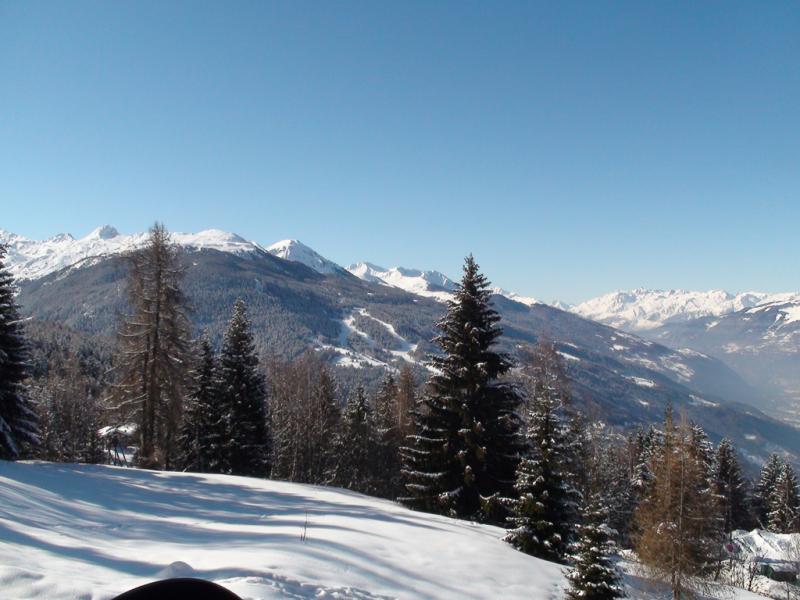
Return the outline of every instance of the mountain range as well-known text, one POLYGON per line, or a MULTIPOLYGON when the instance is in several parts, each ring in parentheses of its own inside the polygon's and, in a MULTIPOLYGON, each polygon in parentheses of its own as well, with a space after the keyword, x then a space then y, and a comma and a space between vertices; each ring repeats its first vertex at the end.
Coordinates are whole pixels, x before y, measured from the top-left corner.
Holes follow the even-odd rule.
POLYGON ((586 301, 568 309, 578 314, 673 348, 688 348, 715 357, 737 372, 752 386, 760 391, 765 403, 762 407, 790 422, 800 424, 800 293, 786 293, 748 292, 735 294, 720 290, 701 292, 678 290, 654 290, 638 289, 631 291, 619 291, 586 301))
MULTIPOLYGON (((437 350, 431 341, 456 282, 442 273, 399 268, 385 269, 364 261, 344 269, 294 239, 264 247, 222 230, 209 230, 194 234, 173 234, 188 266, 184 287, 192 303, 192 322, 218 343, 234 300, 241 296, 248 304, 258 346, 264 356, 292 357, 313 348, 337 367, 343 385, 377 380, 385 371, 407 362, 424 378, 426 355, 437 350)), ((504 350, 518 356, 543 337, 551 339, 566 361, 575 397, 591 413, 623 428, 659 420, 670 402, 706 427, 712 438, 733 437, 744 454, 756 462, 778 448, 800 459, 800 437, 795 429, 758 410, 771 407, 769 394, 709 352, 665 338, 666 345, 653 337, 667 333, 658 327, 647 329, 648 339, 583 317, 578 314, 498 290, 492 301, 502 317, 504 350)), ((8 265, 20 284, 19 300, 27 314, 39 320, 55 321, 91 336, 112 337, 118 314, 124 310, 126 263, 117 257, 142 245, 146 234, 123 235, 107 225, 78 240, 65 234, 37 243, 2 231, 0 240, 9 246, 8 265)), ((783 319, 793 326, 794 312, 783 319)))
POLYGON ((628 331, 641 332, 676 323, 681 323, 700 318, 720 316, 764 305, 782 302, 800 302, 800 293, 777 293, 754 292, 732 293, 722 290, 701 291, 637 289, 630 291, 618 291, 594 298, 570 307, 569 310, 588 318, 628 331))

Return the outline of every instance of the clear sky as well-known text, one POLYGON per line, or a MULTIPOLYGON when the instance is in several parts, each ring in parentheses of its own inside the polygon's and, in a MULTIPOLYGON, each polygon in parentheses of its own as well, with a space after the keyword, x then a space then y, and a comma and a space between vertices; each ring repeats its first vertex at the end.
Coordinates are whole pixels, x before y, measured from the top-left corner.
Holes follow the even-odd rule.
POLYGON ((0 227, 38 240, 63 231, 79 236, 106 222, 125 232, 142 231, 157 218, 177 232, 220 227, 265 244, 296 237, 343 266, 358 260, 439 270, 457 276, 463 256, 472 251, 494 284, 546 300, 577 301, 612 290, 639 287, 784 291, 800 289, 800 4, 793 2, 410 2, 140 2, 0 2, 0 227))

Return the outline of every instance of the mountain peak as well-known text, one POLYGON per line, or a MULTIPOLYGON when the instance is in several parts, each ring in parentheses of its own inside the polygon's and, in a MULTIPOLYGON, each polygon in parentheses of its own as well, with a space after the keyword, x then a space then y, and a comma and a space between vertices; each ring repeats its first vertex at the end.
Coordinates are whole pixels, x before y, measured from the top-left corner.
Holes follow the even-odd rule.
POLYGON ((120 235, 119 231, 114 227, 110 225, 104 225, 95 229, 87 235, 85 239, 96 239, 107 240, 112 239, 120 235))
POLYGON ((339 265, 327 259, 297 239, 286 239, 275 243, 266 248, 267 252, 279 258, 286 260, 303 264, 322 274, 332 274, 344 271, 339 265))

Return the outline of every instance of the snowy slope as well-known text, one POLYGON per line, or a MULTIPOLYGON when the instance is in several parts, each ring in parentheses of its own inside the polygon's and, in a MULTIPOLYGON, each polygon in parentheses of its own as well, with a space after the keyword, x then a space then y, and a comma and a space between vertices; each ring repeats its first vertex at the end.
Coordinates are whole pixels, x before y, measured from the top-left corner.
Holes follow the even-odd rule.
MULTIPOLYGON (((36 279, 89 258, 106 256, 124 253, 135 249, 143 245, 148 237, 147 233, 125 235, 121 234, 113 227, 106 225, 96 229, 83 238, 75 239, 71 234, 60 234, 43 241, 34 241, 0 229, 0 242, 8 247, 7 267, 17 279, 36 279)), ((263 250, 256 244, 245 240, 236 234, 214 229, 210 229, 195 233, 172 233, 172 240, 183 247, 194 249, 211 249, 238 254, 253 252, 263 250)))
POLYGON ((632 291, 617 291, 584 302, 569 308, 574 312, 584 317, 618 328, 630 331, 642 331, 662 326, 668 323, 683 322, 702 317, 718 316, 768 303, 783 301, 800 300, 800 294, 793 293, 773 294, 761 292, 748 292, 733 294, 722 290, 702 291, 636 289, 632 291))
POLYGON ((367 262, 359 262, 348 267, 348 271, 361 279, 375 283, 379 283, 395 287, 414 294, 432 298, 443 301, 450 299, 455 288, 455 282, 443 274, 437 271, 426 271, 401 267, 386 268, 367 262))
POLYGON ((322 274, 332 274, 341 272, 342 268, 335 263, 325 258, 308 246, 297 240, 282 240, 268 247, 267 251, 276 256, 283 259, 304 264, 309 267, 322 274))
MULTIPOLYGON (((800 565, 800 534, 779 534, 757 529, 750 531, 735 531, 732 536, 731 550, 734 557, 745 564, 749 563, 770 564, 779 569, 785 569, 796 572, 800 565)), ((787 588, 786 584, 774 581, 762 576, 756 576, 752 588, 759 593, 772 598, 779 599, 796 596, 790 594, 795 589, 787 588)))
MULTIPOLYGON (((433 298, 440 301, 450 300, 456 285, 455 281, 438 271, 426 271, 401 267, 386 268, 367 262, 360 262, 349 266, 348 271, 363 280, 395 287, 417 295, 433 298)), ((536 299, 511 292, 499 287, 494 287, 493 293, 504 296, 509 299, 529 306, 539 303, 536 299)))
POLYGON ((104 599, 149 581, 172 576, 194 576, 213 580, 246 598, 357 598, 363 600, 382 598, 556 600, 563 581, 560 566, 523 555, 499 540, 502 529, 408 511, 396 504, 337 489, 229 476, 158 472, 109 467, 0 461, 0 587, 3 598, 104 599))
POLYGON ((531 306, 535 304, 541 304, 541 302, 535 298, 528 296, 524 296, 504 289, 499 287, 496 287, 492 290, 494 294, 503 296, 513 301, 521 303, 526 305, 531 306))

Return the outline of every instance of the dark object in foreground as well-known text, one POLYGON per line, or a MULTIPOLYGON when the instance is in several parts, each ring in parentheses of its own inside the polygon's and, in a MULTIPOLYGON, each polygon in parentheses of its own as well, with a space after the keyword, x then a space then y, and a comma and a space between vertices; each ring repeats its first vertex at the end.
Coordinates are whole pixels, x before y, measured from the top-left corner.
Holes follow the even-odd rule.
POLYGON ((186 578, 174 578, 146 584, 128 591, 118 596, 113 600, 241 600, 240 597, 219 585, 202 579, 186 578))

